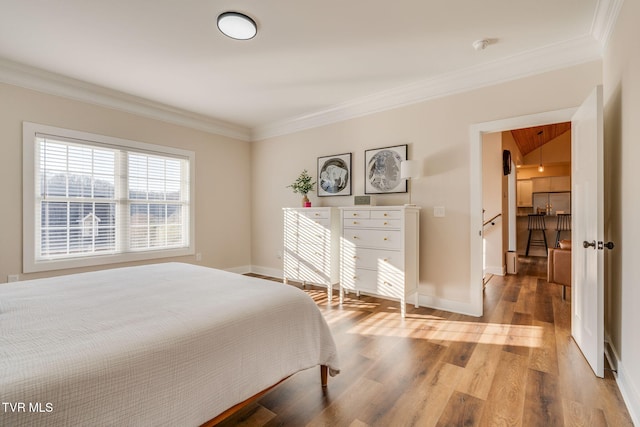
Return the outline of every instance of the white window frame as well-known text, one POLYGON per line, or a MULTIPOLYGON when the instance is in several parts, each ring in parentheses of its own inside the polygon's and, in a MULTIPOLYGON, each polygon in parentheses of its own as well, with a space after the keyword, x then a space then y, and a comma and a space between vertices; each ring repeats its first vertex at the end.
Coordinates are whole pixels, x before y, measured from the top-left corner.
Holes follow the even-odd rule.
POLYGON ((146 143, 62 128, 23 121, 23 273, 38 272, 109 264, 193 255, 195 251, 195 152, 177 148, 146 143), (188 245, 180 248, 143 250, 131 251, 113 254, 104 254, 71 258, 44 260, 37 260, 37 253, 36 222, 39 217, 36 207, 36 162, 38 158, 36 151, 36 134, 45 134, 59 137, 63 139, 70 139, 84 141, 97 146, 108 146, 121 149, 168 156, 181 157, 189 160, 189 216, 188 245))

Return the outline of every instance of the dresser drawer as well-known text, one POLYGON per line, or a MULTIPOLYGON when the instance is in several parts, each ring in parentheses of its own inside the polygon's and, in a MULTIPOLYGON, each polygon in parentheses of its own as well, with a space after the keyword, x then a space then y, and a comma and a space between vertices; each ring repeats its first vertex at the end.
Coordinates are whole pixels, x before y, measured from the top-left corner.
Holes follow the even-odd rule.
POLYGON ((395 229, 399 230, 401 227, 401 220, 387 219, 367 219, 351 218, 347 219, 345 218, 343 223, 345 228, 372 228, 391 229, 395 229))
POLYGON ((313 226, 306 229, 302 228, 298 228, 297 233, 295 233, 298 237, 298 242, 302 243, 317 244, 328 244, 331 236, 330 229, 319 226, 313 226))
POLYGON ((403 274, 396 274, 390 273, 386 274, 382 272, 378 272, 378 276, 376 293, 379 295, 389 297, 396 299, 401 299, 405 292, 405 283, 403 274))
POLYGON ((288 252, 298 257, 298 258, 307 260, 315 265, 321 265, 318 263, 325 263, 327 258, 328 260, 331 255, 331 249, 330 244, 306 244, 302 243, 297 245, 296 247, 291 247, 287 249, 287 253, 288 252))
POLYGON ((330 210, 326 210, 322 209, 324 210, 301 210, 297 211, 299 215, 300 216, 311 219, 327 219, 327 221, 330 217, 330 210))
POLYGON ((375 292, 377 287, 377 271, 364 269, 355 269, 349 273, 351 274, 341 276, 341 287, 352 290, 360 290, 372 292, 375 292))
POLYGON ((295 219, 291 220, 290 224, 300 229, 309 230, 321 228, 330 228, 331 220, 330 218, 314 217, 309 217, 302 215, 298 215, 295 219))
POLYGON ((320 284, 326 284, 330 283, 330 273, 329 266, 317 265, 313 265, 307 262, 300 262, 298 270, 298 278, 303 281, 320 284))
POLYGON ((372 210, 371 213, 370 218, 379 219, 401 219, 402 217, 402 212, 399 210, 372 210))
POLYGON ((344 239, 356 247, 369 247, 385 249, 394 249, 399 250, 402 246, 402 236, 398 231, 390 230, 354 229, 344 229, 344 239))
POLYGON ((368 210, 348 209, 350 210, 343 210, 343 216, 344 220, 357 218, 362 219, 366 219, 370 218, 370 211, 368 210))
POLYGON ((353 265, 357 268, 375 269, 387 273, 385 272, 397 273, 403 271, 403 257, 401 252, 396 250, 385 250, 373 249, 357 248, 353 257, 353 265))
POLYGON ((320 284, 325 284, 329 283, 331 275, 331 267, 329 261, 322 258, 319 254, 297 253, 287 252, 284 258, 284 278, 320 284))
POLYGON ((284 237, 285 247, 290 250, 296 250, 300 247, 314 246, 323 247, 328 247, 331 243, 331 232, 323 227, 319 228, 312 228, 305 229, 287 230, 284 237))
POLYGON ((396 299, 400 299, 404 292, 404 276, 400 274, 385 274, 379 271, 366 269, 356 269, 353 274, 348 277, 342 278, 341 283, 343 288, 353 290, 368 292, 383 296, 392 297, 396 299))

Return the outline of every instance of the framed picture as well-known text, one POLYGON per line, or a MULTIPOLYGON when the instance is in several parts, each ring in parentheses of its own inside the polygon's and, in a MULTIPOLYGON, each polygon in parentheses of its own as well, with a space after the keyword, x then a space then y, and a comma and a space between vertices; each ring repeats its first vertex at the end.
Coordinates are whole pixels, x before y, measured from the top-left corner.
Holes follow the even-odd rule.
POLYGON ((347 196, 351 195, 352 180, 351 173, 351 153, 342 154, 322 157, 318 157, 317 195, 321 197, 326 196, 347 196))
POLYGON ((365 194, 398 193, 407 192, 407 184, 406 180, 401 179, 401 162, 407 159, 407 145, 401 145, 376 149, 365 150, 365 194))

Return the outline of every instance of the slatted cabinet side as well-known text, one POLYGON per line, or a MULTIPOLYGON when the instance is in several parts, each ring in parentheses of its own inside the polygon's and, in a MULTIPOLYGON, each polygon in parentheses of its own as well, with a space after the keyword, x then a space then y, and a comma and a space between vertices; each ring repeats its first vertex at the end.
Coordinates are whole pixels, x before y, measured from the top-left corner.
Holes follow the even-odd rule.
POLYGON ((284 223, 283 278, 285 283, 289 280, 298 281, 304 284, 314 284, 327 287, 329 300, 331 299, 333 286, 339 282, 339 245, 340 223, 339 214, 337 208, 323 207, 317 208, 283 208, 284 223))

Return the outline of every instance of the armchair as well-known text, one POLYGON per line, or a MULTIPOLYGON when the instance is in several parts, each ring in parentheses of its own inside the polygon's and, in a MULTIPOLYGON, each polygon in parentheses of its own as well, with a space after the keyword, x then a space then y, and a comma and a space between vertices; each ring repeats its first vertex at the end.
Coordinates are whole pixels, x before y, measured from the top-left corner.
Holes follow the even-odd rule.
POLYGON ((571 286, 571 241, 564 240, 560 242, 560 248, 552 248, 548 250, 548 270, 547 281, 550 283, 555 283, 563 286, 562 297, 564 301, 566 298, 566 288, 571 286))

